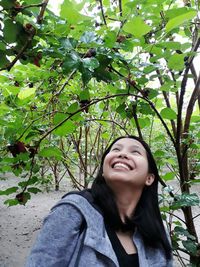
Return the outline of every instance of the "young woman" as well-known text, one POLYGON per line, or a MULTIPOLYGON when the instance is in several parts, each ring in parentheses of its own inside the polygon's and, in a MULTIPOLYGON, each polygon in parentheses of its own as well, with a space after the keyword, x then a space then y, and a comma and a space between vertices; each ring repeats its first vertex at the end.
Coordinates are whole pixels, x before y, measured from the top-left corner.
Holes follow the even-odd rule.
POLYGON ((72 192, 66 195, 52 210, 45 220, 43 227, 28 259, 26 267, 129 267, 172 267, 172 256, 171 247, 163 225, 158 205, 158 194, 157 192, 158 182, 160 178, 158 172, 154 159, 148 146, 145 142, 134 136, 128 136, 116 139, 108 148, 103 155, 98 174, 94 181, 91 189, 80 192, 72 192))

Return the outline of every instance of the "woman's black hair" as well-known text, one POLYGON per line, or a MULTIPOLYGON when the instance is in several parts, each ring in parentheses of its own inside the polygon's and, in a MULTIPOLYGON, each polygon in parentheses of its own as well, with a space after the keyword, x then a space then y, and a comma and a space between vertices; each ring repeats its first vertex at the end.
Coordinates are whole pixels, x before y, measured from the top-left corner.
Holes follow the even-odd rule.
POLYGON ((160 178, 156 164, 150 149, 146 142, 135 136, 121 136, 113 141, 105 151, 102 157, 99 170, 91 188, 91 192, 93 196, 95 201, 102 211, 104 218, 105 222, 109 224, 113 229, 125 231, 137 228, 137 230, 141 235, 145 244, 148 246, 157 248, 162 247, 165 252, 166 258, 171 259, 171 246, 166 233, 161 216, 159 208, 158 199, 158 182, 160 178), (117 206, 115 200, 114 194, 111 189, 107 184, 103 176, 103 163, 106 156, 109 152, 114 143, 123 138, 130 138, 138 141, 142 144, 146 151, 148 161, 149 173, 154 174, 155 178, 153 183, 149 186, 145 186, 135 211, 131 218, 126 218, 125 223, 121 220, 117 206))

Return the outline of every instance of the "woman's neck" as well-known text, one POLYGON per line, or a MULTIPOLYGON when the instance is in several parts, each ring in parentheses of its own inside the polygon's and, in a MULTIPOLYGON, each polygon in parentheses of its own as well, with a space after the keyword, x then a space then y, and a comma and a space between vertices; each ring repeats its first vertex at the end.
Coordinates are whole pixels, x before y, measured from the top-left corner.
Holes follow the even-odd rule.
POLYGON ((140 190, 134 190, 134 193, 133 190, 123 190, 125 191, 119 190, 119 192, 115 192, 115 196, 116 202, 119 212, 121 218, 123 222, 125 221, 125 217, 131 217, 131 216, 134 212, 141 196, 142 191, 140 190))

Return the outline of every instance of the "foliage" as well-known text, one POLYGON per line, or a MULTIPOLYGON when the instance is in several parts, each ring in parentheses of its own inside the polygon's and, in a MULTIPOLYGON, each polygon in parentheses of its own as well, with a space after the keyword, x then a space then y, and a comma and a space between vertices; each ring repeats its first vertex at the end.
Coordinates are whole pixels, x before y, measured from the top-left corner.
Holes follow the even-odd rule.
POLYGON ((121 134, 137 134, 151 145, 159 166, 165 191, 161 195, 161 206, 172 235, 174 250, 183 266, 187 265, 179 255, 180 251, 190 256, 190 263, 196 266, 200 261, 199 242, 196 231, 195 219, 191 206, 199 206, 199 196, 192 191, 199 185, 199 120, 198 112, 200 80, 195 64, 199 51, 199 1, 173 1, 169 0, 121 1, 77 1, 63 0, 59 17, 48 9, 48 0, 19 0, 1 0, 0 31, 0 85, 0 133, 1 150, 0 159, 0 169, 2 173, 12 172, 21 179, 16 186, 0 191, 0 195, 16 195, 16 197, 6 200, 7 205, 25 204, 32 194, 40 191, 41 184, 45 184, 54 177, 56 191, 67 173, 74 188, 88 187, 96 172, 102 152, 112 138, 121 134), (173 192, 172 187, 165 184, 178 183, 179 194, 173 192), (176 214, 181 211, 182 215, 176 214))

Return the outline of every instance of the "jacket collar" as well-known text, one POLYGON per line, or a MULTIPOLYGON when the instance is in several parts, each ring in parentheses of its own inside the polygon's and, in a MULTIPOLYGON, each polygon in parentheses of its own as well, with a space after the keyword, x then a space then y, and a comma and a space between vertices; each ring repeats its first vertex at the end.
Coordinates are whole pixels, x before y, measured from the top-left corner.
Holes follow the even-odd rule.
POLYGON ((73 205, 79 210, 86 222, 86 231, 85 235, 84 244, 90 247, 109 258, 114 262, 116 266, 119 266, 118 262, 110 241, 105 228, 104 221, 104 220, 100 212, 96 209, 93 206, 89 201, 88 199, 79 194, 68 194, 58 203, 62 204, 66 203, 73 205))

